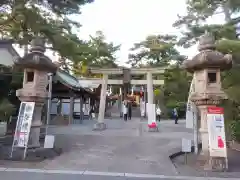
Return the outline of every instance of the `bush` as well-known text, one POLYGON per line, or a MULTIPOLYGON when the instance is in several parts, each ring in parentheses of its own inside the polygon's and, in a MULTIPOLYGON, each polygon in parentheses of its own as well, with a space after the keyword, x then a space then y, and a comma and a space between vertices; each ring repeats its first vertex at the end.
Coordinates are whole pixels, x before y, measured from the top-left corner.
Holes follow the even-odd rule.
POLYGON ((14 104, 13 106, 11 103, 7 100, 9 99, 3 99, 0 103, 0 121, 4 121, 5 122, 9 120, 9 118, 15 110, 14 104))
POLYGON ((239 120, 237 121, 233 121, 231 124, 231 133, 232 139, 238 142, 240 142, 240 121, 239 120))

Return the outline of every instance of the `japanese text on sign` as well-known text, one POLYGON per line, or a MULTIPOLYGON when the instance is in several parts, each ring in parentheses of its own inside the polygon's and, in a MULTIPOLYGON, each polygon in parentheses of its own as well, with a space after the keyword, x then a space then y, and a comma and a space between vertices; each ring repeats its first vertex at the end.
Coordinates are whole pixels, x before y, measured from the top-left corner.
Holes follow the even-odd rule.
POLYGON ((225 129, 224 124, 224 119, 223 108, 217 107, 208 107, 207 122, 208 124, 209 140, 210 156, 215 157, 226 157, 227 154, 226 149, 225 129))

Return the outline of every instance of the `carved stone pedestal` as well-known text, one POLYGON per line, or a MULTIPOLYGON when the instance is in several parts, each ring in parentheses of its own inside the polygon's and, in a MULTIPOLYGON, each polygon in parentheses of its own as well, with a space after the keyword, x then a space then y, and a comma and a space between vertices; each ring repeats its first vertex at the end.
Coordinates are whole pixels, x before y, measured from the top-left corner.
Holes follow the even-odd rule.
POLYGON ((32 125, 31 129, 30 134, 28 147, 31 148, 36 148, 40 147, 39 136, 40 138, 40 127, 35 127, 37 126, 33 127, 32 125))
POLYGON ((200 153, 197 159, 198 163, 204 170, 209 171, 217 171, 222 172, 227 171, 228 167, 227 166, 226 158, 220 157, 211 157, 210 155, 204 154, 202 151, 201 154, 200 153))
POLYGON ((159 131, 158 127, 149 128, 148 126, 148 132, 159 132, 159 131))
POLYGON ((226 158, 222 157, 211 157, 209 160, 209 162, 210 170, 215 171, 221 171, 219 172, 227 171, 228 167, 227 166, 226 158))
POLYGON ((42 125, 41 119, 43 106, 45 104, 36 102, 35 106, 34 113, 31 126, 29 141, 29 145, 28 146, 33 148, 40 147, 39 136, 40 138, 40 129, 42 125))

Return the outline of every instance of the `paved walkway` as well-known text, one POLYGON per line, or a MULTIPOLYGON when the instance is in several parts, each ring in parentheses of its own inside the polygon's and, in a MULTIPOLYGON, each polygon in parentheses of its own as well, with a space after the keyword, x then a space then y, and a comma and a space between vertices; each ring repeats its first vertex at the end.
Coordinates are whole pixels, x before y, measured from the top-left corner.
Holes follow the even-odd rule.
POLYGON ((109 119, 105 121, 108 128, 103 132, 92 131, 94 121, 84 121, 82 125, 77 125, 57 127, 51 126, 48 131, 51 134, 55 134, 56 138, 56 145, 63 148, 64 153, 60 156, 52 160, 47 160, 40 163, 23 163, 0 161, 0 167, 46 169, 44 170, 65 170, 106 172, 129 173, 151 174, 166 175, 176 175, 177 171, 170 160, 169 155, 178 151, 181 149, 181 138, 192 138, 192 134, 191 131, 186 129, 184 121, 181 121, 177 126, 170 120, 160 122, 159 127, 160 131, 156 133, 152 132, 148 132, 147 126, 147 122, 135 118, 130 121, 125 122, 120 119, 109 119))
POLYGON ((111 120, 106 120, 108 128, 107 130, 100 132, 96 132, 92 131, 93 123, 95 122, 87 121, 83 124, 84 125, 63 127, 50 127, 49 132, 56 135, 56 143, 59 145, 64 146, 65 153, 53 160, 49 160, 42 163, 38 167, 46 169, 76 170, 85 171, 85 170, 92 171, 118 172, 127 173, 134 173, 176 175, 176 170, 169 159, 169 155, 179 150, 181 146, 181 138, 185 137, 191 138, 191 133, 184 128, 185 123, 181 122, 177 125, 173 124, 173 121, 165 121, 160 123, 159 126, 160 132, 156 133, 149 133, 147 130, 147 122, 142 122, 138 119, 134 119, 130 121, 126 122, 119 119, 111 120))
MULTIPOLYGON (((58 171, 50 170, 30 169, 0 169, 0 171, 1 179, 8 180, 18 179, 19 180, 24 180, 28 179, 35 180, 85 180, 225 180, 225 178, 220 178, 200 177, 175 176, 153 175, 142 174, 122 173, 96 172, 86 171, 82 172, 78 171, 58 171)), ((239 180, 239 178, 228 178, 228 180, 239 180)))

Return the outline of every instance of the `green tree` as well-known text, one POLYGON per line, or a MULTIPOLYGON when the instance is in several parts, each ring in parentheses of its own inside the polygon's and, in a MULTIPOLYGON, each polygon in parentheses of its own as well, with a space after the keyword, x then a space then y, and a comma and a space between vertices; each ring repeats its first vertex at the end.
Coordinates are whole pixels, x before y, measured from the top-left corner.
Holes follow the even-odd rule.
POLYGON ((52 0, 4 0, 0 2, 1 13, 0 14, 0 33, 3 38, 13 38, 17 43, 21 45, 25 45, 25 52, 27 52, 27 46, 33 37, 37 35, 41 35, 46 39, 49 46, 48 48, 59 53, 62 58, 65 58, 73 61, 81 59, 84 52, 87 47, 85 43, 79 39, 77 35, 73 33, 73 27, 75 32, 79 29, 80 25, 79 23, 70 19, 71 15, 77 15, 81 13, 80 11, 81 5, 88 3, 93 1, 91 0, 58 0, 60 1, 52 0))
MULTIPOLYGON (((236 40, 235 25, 240 19, 240 17, 236 17, 236 15, 240 9, 240 2, 237 0, 212 0, 214 1, 206 0, 187 0, 187 15, 181 16, 179 14, 179 19, 172 25, 177 28, 186 29, 182 32, 182 36, 178 44, 187 47, 188 47, 196 43, 198 39, 206 30, 212 33, 218 41, 219 40, 224 38, 230 40, 236 40), (223 15, 226 23, 220 24, 207 24, 206 21, 210 18, 216 15, 223 15)), ((229 47, 231 41, 229 41, 227 48, 229 47)))
POLYGON ((6 66, 0 65, 0 84, 1 88, 0 93, 0 121, 7 121, 12 114, 13 113, 17 110, 20 104, 20 102, 16 96, 16 90, 20 88, 22 85, 22 73, 17 70, 18 69, 13 69, 12 67, 8 67, 6 66))
POLYGON ((129 59, 128 64, 132 65, 133 66, 140 66, 143 64, 153 65, 164 66, 169 65, 170 61, 173 60, 179 60, 176 62, 181 62, 179 61, 183 60, 183 56, 180 56, 179 52, 177 51, 175 47, 177 40, 176 36, 168 35, 151 35, 145 38, 145 40, 138 43, 134 44, 134 47, 130 49, 132 51, 129 55, 129 59))
POLYGON ((116 60, 116 52, 120 50, 120 45, 115 45, 111 42, 107 42, 103 32, 99 31, 98 30, 94 36, 90 36, 90 40, 87 43, 89 48, 88 52, 84 54, 83 60, 79 61, 75 61, 73 65, 73 70, 76 75, 87 75, 88 71, 88 67, 91 67, 114 68, 118 67, 116 60))
POLYGON ((192 76, 185 71, 184 71, 177 65, 173 65, 166 69, 164 76, 164 101, 165 105, 168 109, 172 109, 176 107, 178 108, 179 114, 181 116, 185 116, 186 105, 188 97, 190 84, 192 76))

